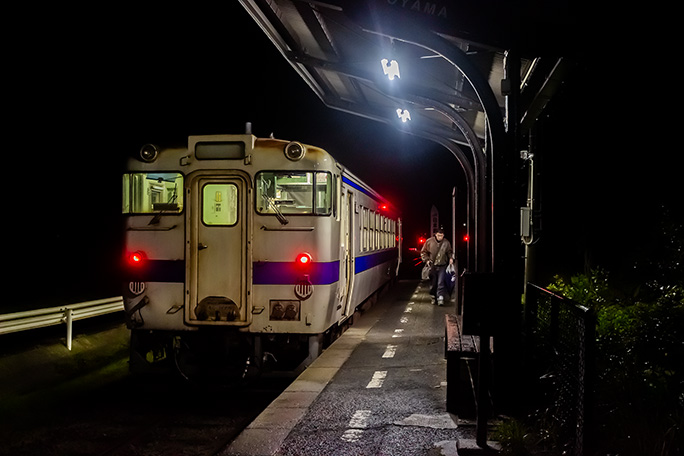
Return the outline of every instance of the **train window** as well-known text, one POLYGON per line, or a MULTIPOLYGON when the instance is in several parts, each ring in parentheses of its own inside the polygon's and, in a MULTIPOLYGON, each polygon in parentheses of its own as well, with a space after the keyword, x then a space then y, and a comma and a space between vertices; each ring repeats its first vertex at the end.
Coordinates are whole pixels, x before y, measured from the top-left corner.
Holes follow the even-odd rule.
POLYGON ((333 187, 332 174, 325 172, 317 172, 314 179, 315 187, 314 199, 315 203, 314 212, 319 215, 328 215, 331 213, 333 198, 333 187))
POLYGON ((281 171, 259 172, 256 177, 256 209, 259 214, 278 214, 291 215, 295 214, 310 215, 328 215, 332 214, 333 194, 333 182, 331 174, 327 172, 281 171))
POLYGON ((380 249, 384 248, 383 241, 383 233, 382 216, 378 214, 376 216, 377 226, 376 230, 377 244, 377 248, 380 249))
POLYGON ((333 199, 334 202, 333 207, 333 214, 336 218, 337 221, 340 221, 340 210, 337 209, 341 207, 341 199, 342 195, 341 186, 342 180, 339 176, 335 175, 334 177, 335 183, 333 199))
POLYGON ((380 232, 381 228, 380 221, 380 216, 377 212, 373 214, 375 214, 374 237, 374 244, 376 249, 380 249, 381 248, 380 241, 380 232))
POLYGON ((391 247, 390 234, 390 220, 386 218, 385 221, 385 247, 387 248, 391 247))
POLYGON ((383 216, 381 216, 381 228, 382 226, 381 239, 382 237, 381 244, 382 248, 387 248, 388 246, 387 233, 387 219, 383 216))
POLYGON ((367 251, 369 248, 369 235, 368 237, 369 221, 368 208, 364 207, 363 208, 362 222, 363 226, 363 251, 367 251))
POLYGON ((238 206, 238 192, 236 184, 208 184, 203 187, 202 196, 202 220, 205 225, 210 225, 231 226, 237 224, 238 206))
POLYGON ((375 215, 374 211, 370 210, 369 213, 369 234, 370 232, 369 249, 371 250, 375 250, 376 246, 375 241, 375 215))
POLYGON ((179 173, 129 173, 123 175, 122 204, 122 213, 127 214, 142 214, 147 213, 176 214, 181 212, 183 208, 183 175, 179 173))
POLYGON ((390 246, 392 247, 396 247, 396 223, 394 220, 390 220, 390 246))
POLYGON ((392 247, 391 242, 391 234, 390 225, 391 221, 390 220, 386 218, 385 223, 385 240, 386 248, 388 248, 392 247))

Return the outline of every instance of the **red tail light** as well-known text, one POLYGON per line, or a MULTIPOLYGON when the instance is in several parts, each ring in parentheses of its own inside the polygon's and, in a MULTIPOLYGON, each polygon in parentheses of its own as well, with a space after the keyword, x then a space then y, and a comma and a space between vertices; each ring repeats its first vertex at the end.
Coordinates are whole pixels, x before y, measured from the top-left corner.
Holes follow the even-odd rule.
POLYGON ((297 255, 296 260, 295 260, 297 265, 301 267, 306 267, 310 265, 312 261, 312 256, 308 253, 304 252, 297 255))
POLYGON ((127 259, 130 266, 132 266, 136 267, 141 265, 145 262, 146 256, 144 253, 145 252, 137 251, 129 254, 127 259))

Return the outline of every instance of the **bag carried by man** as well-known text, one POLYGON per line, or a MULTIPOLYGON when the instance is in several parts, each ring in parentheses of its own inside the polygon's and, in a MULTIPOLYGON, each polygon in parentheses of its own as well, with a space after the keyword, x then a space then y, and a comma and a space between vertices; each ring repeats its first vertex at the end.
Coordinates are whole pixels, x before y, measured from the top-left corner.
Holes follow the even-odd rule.
POLYGON ((445 282, 447 289, 450 295, 453 291, 455 286, 456 280, 456 272, 454 267, 453 264, 449 264, 446 269, 446 273, 445 282))
POLYGON ((424 281, 425 281, 429 280, 429 278, 431 267, 429 262, 426 262, 421 272, 421 280, 424 281))

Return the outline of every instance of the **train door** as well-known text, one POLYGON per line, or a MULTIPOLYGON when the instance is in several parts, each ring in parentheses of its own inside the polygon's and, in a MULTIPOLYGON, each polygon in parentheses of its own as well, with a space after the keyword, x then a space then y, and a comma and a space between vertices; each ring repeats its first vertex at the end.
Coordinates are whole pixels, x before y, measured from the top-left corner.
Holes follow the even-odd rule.
POLYGON ((344 314, 347 318, 352 315, 354 310, 352 301, 354 278, 354 246, 353 242, 354 238, 353 234, 354 220, 354 196, 352 192, 347 190, 344 200, 345 203, 342 214, 342 236, 344 254, 343 255, 344 260, 342 265, 343 271, 341 275, 341 286, 343 286, 342 304, 344 308, 344 314))
POLYGON ((201 173, 191 177, 188 188, 192 205, 189 211, 189 219, 186 247, 190 264, 187 270, 186 318, 190 324, 245 326, 250 315, 247 289, 249 277, 247 240, 248 226, 248 180, 240 175, 218 175, 201 173))

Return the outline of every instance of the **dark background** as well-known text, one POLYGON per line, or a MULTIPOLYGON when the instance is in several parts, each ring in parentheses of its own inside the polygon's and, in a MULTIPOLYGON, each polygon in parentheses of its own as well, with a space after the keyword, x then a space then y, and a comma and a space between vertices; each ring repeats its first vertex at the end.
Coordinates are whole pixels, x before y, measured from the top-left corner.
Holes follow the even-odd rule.
MULTIPOLYGON (((408 135, 384 125, 326 108, 299 77, 237 2, 227 2, 219 11, 195 9, 68 9, 63 5, 22 12, 6 19, 22 26, 6 47, 5 177, 8 203, 4 218, 7 238, 8 297, 0 306, 2 312, 120 295, 116 266, 121 256, 120 178, 125 157, 147 143, 186 145, 188 135, 242 133, 250 121, 254 135, 301 141, 323 147, 402 210, 407 245, 429 229, 429 209, 435 203, 446 228, 450 229, 451 190, 455 185, 465 194, 459 163, 442 147, 408 135)), ((537 141, 539 167, 543 170, 541 203, 543 230, 538 247, 543 279, 556 273, 582 270, 587 264, 628 268, 635 258, 651 251, 664 210, 681 211, 677 154, 670 140, 673 120, 658 104, 664 97, 646 97, 644 88, 653 89, 634 68, 645 64, 637 50, 620 40, 629 27, 625 24, 610 33, 597 35, 595 46, 578 52, 576 67, 538 124, 537 141)), ((646 73, 660 75, 654 59, 646 73)))

